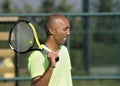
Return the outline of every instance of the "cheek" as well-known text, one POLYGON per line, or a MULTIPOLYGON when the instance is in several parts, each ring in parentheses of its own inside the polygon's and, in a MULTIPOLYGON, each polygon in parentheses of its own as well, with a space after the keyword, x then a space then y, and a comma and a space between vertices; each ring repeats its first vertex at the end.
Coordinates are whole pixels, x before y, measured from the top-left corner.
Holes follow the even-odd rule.
POLYGON ((56 36, 61 37, 64 33, 61 31, 56 31, 55 37, 56 36))
POLYGON ((55 39, 58 44, 64 44, 66 40, 65 35, 63 34, 56 34, 55 39))
POLYGON ((61 30, 57 31, 56 32, 54 35, 55 39, 59 41, 64 39, 64 38, 66 35, 65 31, 61 30))
POLYGON ((60 33, 56 33, 56 37, 60 39, 61 39, 65 36, 64 32, 58 32, 60 33))
POLYGON ((55 37, 56 40, 61 40, 62 36, 62 34, 56 34, 55 37))

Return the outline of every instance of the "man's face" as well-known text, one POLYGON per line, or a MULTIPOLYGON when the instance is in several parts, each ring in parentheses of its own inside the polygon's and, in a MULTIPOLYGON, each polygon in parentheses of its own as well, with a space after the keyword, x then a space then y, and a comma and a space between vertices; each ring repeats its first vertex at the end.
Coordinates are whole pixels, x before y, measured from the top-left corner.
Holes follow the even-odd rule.
POLYGON ((66 41, 68 35, 69 37, 70 33, 70 29, 69 31, 70 25, 68 21, 69 20, 64 20, 60 19, 61 20, 57 20, 56 25, 54 26, 56 26, 54 30, 55 30, 54 38, 57 43, 60 44, 64 44, 66 41))

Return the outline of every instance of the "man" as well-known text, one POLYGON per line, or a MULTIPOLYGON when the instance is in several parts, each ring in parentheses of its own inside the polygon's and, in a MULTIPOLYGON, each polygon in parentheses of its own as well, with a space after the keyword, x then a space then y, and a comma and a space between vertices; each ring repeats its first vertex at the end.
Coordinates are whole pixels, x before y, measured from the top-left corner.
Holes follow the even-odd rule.
POLYGON ((70 59, 67 48, 63 45, 66 41, 68 35, 69 37, 70 33, 69 28, 70 28, 70 24, 68 20, 65 16, 58 14, 54 14, 49 17, 46 24, 46 31, 47 37, 45 43, 45 44, 41 45, 49 52, 47 56, 44 52, 38 51, 34 51, 30 56, 28 60, 28 68, 30 72, 32 79, 32 86, 72 86, 71 70, 71 66, 70 59), (58 62, 55 60, 57 56, 58 58, 59 56, 59 60, 58 62))

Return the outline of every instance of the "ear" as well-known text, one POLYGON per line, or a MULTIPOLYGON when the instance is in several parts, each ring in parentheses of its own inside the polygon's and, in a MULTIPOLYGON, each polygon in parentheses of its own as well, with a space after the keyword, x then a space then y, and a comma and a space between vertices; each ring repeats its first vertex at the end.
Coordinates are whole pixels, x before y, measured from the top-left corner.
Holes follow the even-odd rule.
POLYGON ((50 29, 49 27, 49 32, 51 35, 55 34, 55 29, 51 27, 50 29))

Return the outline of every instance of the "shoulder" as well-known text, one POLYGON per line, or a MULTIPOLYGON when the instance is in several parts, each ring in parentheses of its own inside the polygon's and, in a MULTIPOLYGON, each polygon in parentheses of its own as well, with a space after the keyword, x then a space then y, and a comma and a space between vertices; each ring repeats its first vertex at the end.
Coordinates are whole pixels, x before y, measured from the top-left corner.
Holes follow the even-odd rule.
POLYGON ((42 52, 38 51, 33 51, 30 55, 28 59, 29 60, 35 59, 39 59, 40 57, 44 57, 43 56, 42 52))
POLYGON ((68 48, 64 45, 60 45, 60 51, 64 53, 69 53, 68 48))
POLYGON ((60 50, 67 50, 67 47, 64 45, 60 45, 60 50))
POLYGON ((67 55, 67 57, 69 53, 67 47, 64 45, 60 45, 60 50, 61 54, 65 55, 63 56, 67 55))

